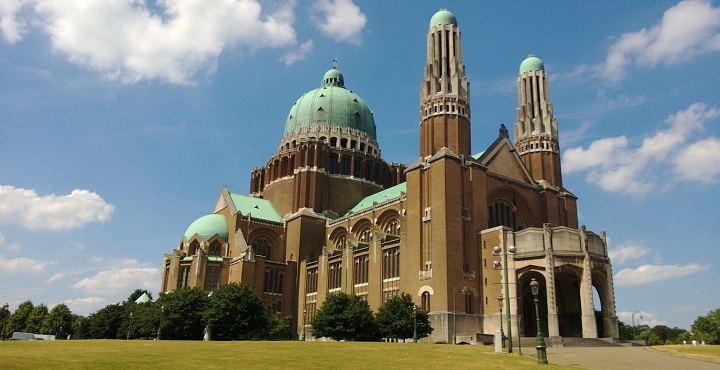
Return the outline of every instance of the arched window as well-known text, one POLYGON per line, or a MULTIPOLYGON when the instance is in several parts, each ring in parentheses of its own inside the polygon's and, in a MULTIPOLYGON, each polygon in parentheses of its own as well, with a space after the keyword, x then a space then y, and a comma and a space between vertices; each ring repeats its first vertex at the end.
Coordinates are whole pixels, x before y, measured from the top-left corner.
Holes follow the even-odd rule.
POLYGON ((220 256, 221 254, 221 247, 220 243, 216 242, 214 242, 214 243, 210 245, 209 251, 209 255, 214 256, 220 256))
POLYGON ((474 314, 474 301, 472 293, 466 291, 465 296, 465 313, 468 314, 474 314))
POLYGON ((256 255, 264 256, 266 259, 271 260, 271 248, 272 246, 269 240, 265 238, 257 238, 253 244, 253 249, 256 255))
POLYGON ((373 232, 372 228, 368 226, 362 229, 358 233, 358 239, 360 242, 367 243, 371 243, 373 240, 373 232))
POLYGON ((400 234, 400 222, 398 219, 394 219, 387 223, 384 232, 387 234, 399 236, 400 234))
POLYGON ((217 264, 208 264, 206 268, 206 272, 204 282, 204 291, 211 291, 215 290, 218 286, 220 278, 221 265, 217 264))
POLYGON ((426 291, 422 293, 421 298, 421 305, 423 310, 427 312, 430 312, 430 307, 431 309, 430 302, 430 293, 426 291))
POLYGON ((499 200, 492 203, 488 208, 489 215, 488 220, 488 227, 490 228, 498 226, 506 226, 511 228, 515 231, 523 230, 526 227, 516 207, 505 201, 499 200))
POLYGON ((190 255, 191 256, 196 254, 199 248, 199 243, 196 241, 195 241, 191 243, 188 250, 188 255, 190 255))

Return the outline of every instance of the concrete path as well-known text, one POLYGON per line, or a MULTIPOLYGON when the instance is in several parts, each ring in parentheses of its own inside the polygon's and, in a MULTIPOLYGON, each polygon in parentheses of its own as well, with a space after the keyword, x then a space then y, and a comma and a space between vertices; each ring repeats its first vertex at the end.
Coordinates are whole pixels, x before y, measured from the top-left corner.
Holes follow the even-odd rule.
POLYGON ((669 369, 678 370, 682 369, 705 370, 720 370, 720 363, 715 363, 670 355, 652 350, 646 347, 549 347, 547 351, 550 364, 572 365, 593 370, 603 370, 607 369, 618 370, 624 369, 641 370, 654 370, 669 369))

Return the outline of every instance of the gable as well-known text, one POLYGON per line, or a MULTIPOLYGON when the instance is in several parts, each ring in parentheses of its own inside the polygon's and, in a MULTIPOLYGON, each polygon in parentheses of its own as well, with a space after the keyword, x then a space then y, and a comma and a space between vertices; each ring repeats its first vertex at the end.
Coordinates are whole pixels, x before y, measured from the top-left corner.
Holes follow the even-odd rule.
POLYGON ((500 136, 477 160, 486 167, 488 173, 497 175, 524 183, 535 185, 535 183, 524 164, 517 153, 514 147, 507 137, 500 136))

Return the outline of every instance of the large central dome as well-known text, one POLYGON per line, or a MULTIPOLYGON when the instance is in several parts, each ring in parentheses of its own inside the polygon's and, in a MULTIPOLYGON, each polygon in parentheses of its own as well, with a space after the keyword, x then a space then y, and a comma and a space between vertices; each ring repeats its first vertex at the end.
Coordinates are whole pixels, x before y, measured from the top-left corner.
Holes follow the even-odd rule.
POLYGON ((304 129, 312 131, 313 127, 326 126, 345 127, 359 130, 369 135, 372 139, 376 139, 376 128, 372 112, 369 107, 361 97, 344 87, 344 75, 338 70, 334 68, 325 73, 321 86, 302 95, 291 108, 285 125, 285 137, 295 132, 304 129))

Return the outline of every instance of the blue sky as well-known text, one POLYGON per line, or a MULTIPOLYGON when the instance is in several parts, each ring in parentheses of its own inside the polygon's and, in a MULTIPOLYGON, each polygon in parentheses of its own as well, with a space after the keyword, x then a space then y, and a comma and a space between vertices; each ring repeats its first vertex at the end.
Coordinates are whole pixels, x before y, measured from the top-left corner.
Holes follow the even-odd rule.
POLYGON ((550 96, 559 125, 565 187, 578 196, 580 223, 597 232, 607 231, 613 260, 616 306, 621 320, 640 323, 688 328, 696 317, 720 306, 719 271, 720 167, 720 2, 688 1, 461 2, 416 1, 408 2, 329 0, 307 1, 203 0, 115 1, 0 0, 0 303, 8 302, 13 310, 23 300, 52 305, 65 301, 75 313, 86 314, 126 298, 136 287, 159 291, 161 256, 176 246, 190 222, 210 212, 223 184, 237 193, 248 193, 250 169, 263 165, 279 144, 289 108, 302 93, 317 87, 336 56, 348 88, 362 96, 374 112, 383 159, 411 164, 419 155, 418 124, 419 87, 425 62, 425 38, 430 17, 443 6, 456 14, 462 35, 464 65, 471 85, 473 151, 483 151, 496 137, 501 122, 512 128, 517 104, 516 79, 519 65, 530 52, 543 59, 550 78, 550 96))

